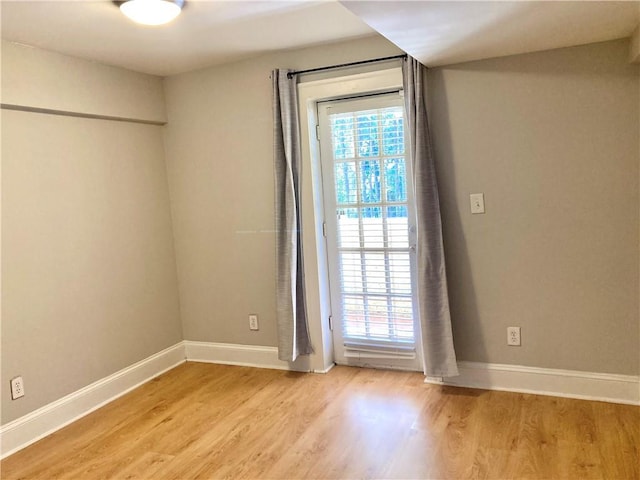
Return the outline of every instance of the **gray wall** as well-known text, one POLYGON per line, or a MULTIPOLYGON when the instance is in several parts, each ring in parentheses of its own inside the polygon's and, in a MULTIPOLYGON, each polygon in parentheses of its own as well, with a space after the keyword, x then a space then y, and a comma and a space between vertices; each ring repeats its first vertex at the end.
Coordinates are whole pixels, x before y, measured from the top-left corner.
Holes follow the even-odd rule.
POLYGON ((273 67, 300 69, 396 54, 400 51, 381 37, 374 37, 327 46, 280 52, 250 60, 175 76, 164 79, 168 119, 165 140, 173 214, 183 327, 186 340, 276 346, 275 309, 275 264, 271 81, 269 77, 273 67), (258 313, 261 330, 253 332, 248 329, 248 313, 258 313))
MULTIPOLYGON (((618 41, 458 65, 430 70, 428 92, 440 178, 456 347, 461 360, 629 374, 640 374, 638 354, 639 333, 638 294, 638 130, 638 66, 627 64, 628 41, 618 41), (488 213, 470 216, 468 193, 485 192, 488 213), (506 347, 506 326, 522 326, 523 347, 506 347)), ((186 340, 275 345, 272 137, 269 71, 274 67, 301 68, 398 53, 396 48, 381 38, 376 37, 311 49, 282 52, 247 61, 166 78, 165 89, 169 122, 165 137, 178 263, 182 321, 186 340), (260 314, 261 331, 248 331, 247 314, 260 314)))
MULTIPOLYGON (((162 133, 163 127, 2 110, 2 322, 1 326, 2 424, 6 423, 181 341, 176 272, 162 133), (19 374, 24 377, 26 397, 11 401, 8 380, 19 374)), ((3 42, 3 102, 14 104, 156 120, 165 118, 161 79, 3 42)))
POLYGON ((430 113, 441 191, 445 240, 455 341, 459 359, 465 360, 627 374, 640 374, 639 291, 639 203, 640 125, 639 121, 640 89, 639 65, 628 64, 629 43, 624 40, 435 68, 428 73, 430 113), (470 215, 469 193, 485 193, 486 215, 470 215), (522 326, 522 347, 506 347, 506 326, 522 326))

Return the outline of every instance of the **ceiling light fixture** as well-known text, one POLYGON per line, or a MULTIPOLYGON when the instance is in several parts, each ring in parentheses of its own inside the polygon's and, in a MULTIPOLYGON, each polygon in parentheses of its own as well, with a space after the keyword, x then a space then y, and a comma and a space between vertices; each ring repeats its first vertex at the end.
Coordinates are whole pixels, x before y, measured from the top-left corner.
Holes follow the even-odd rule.
POLYGON ((118 2, 120 9, 125 16, 137 23, 145 25, 160 25, 168 23, 177 17, 181 12, 185 0, 128 0, 123 2, 118 2))

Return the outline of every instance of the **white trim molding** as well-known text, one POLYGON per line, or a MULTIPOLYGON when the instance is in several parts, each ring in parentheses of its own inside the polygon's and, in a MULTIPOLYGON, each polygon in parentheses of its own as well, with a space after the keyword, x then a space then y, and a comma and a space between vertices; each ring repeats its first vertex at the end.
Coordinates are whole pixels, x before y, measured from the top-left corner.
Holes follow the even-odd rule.
POLYGON ((182 341, 145 359, 76 391, 0 427, 0 458, 4 458, 47 436, 94 411, 156 377, 187 361, 199 362, 318 373, 327 373, 333 366, 333 362, 326 369, 311 369, 309 357, 303 357, 292 363, 279 360, 277 347, 189 341, 182 341))
POLYGON ((310 364, 310 357, 302 356, 295 362, 288 362, 278 359, 278 347, 206 342, 184 341, 187 361, 210 363, 273 369, 320 373, 327 373, 334 364, 325 369, 311 369, 310 364))
MULTIPOLYGON (((189 341, 183 341, 145 359, 0 427, 0 458, 4 458, 75 421, 169 370, 187 361, 320 373, 327 373, 333 366, 333 362, 326 369, 312 369, 310 359, 306 356, 293 363, 278 360, 277 347, 189 341)), ((593 400, 635 405, 640 405, 640 377, 636 376, 585 372, 510 365, 469 362, 458 362, 460 375, 444 380, 432 377, 424 379, 427 383, 593 400)))
POLYGON ((468 362, 463 361, 458 363, 460 376, 443 379, 429 377, 425 378, 425 383, 441 384, 455 386, 563 397, 635 405, 640 405, 640 376, 599 373, 499 364, 468 362))
POLYGON ((42 407, 0 427, 0 458, 4 458, 79 419, 167 371, 185 362, 185 351, 183 341, 172 346, 100 380, 42 407))

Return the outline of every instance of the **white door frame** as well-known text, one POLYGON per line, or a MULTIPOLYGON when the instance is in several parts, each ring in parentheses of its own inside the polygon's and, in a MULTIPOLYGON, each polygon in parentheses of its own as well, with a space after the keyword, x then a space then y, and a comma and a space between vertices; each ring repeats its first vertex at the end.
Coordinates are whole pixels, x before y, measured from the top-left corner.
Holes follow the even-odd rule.
POLYGON ((315 352, 308 357, 308 365, 300 365, 301 369, 317 372, 327 372, 333 365, 333 346, 332 333, 329 327, 329 318, 331 311, 326 245, 323 233, 324 207, 319 144, 316 138, 316 126, 318 122, 316 105, 318 101, 402 88, 402 69, 397 67, 389 69, 302 83, 298 85, 298 94, 301 135, 302 169, 302 241, 304 248, 303 257, 305 268, 305 286, 308 318, 311 339, 315 352))

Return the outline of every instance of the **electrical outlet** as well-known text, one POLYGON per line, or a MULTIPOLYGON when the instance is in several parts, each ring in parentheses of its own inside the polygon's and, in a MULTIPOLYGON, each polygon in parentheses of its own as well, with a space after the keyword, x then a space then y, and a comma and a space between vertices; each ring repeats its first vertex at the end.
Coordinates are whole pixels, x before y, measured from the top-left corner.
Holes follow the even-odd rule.
POLYGON ((258 318, 258 314, 250 314, 249 317, 249 326, 250 330, 259 330, 258 318))
POLYGON ((13 401, 19 398, 24 396, 24 385, 22 377, 18 376, 10 380, 11 390, 11 397, 13 401))
POLYGON ((507 345, 512 346, 521 346, 521 327, 507 327, 507 345))

